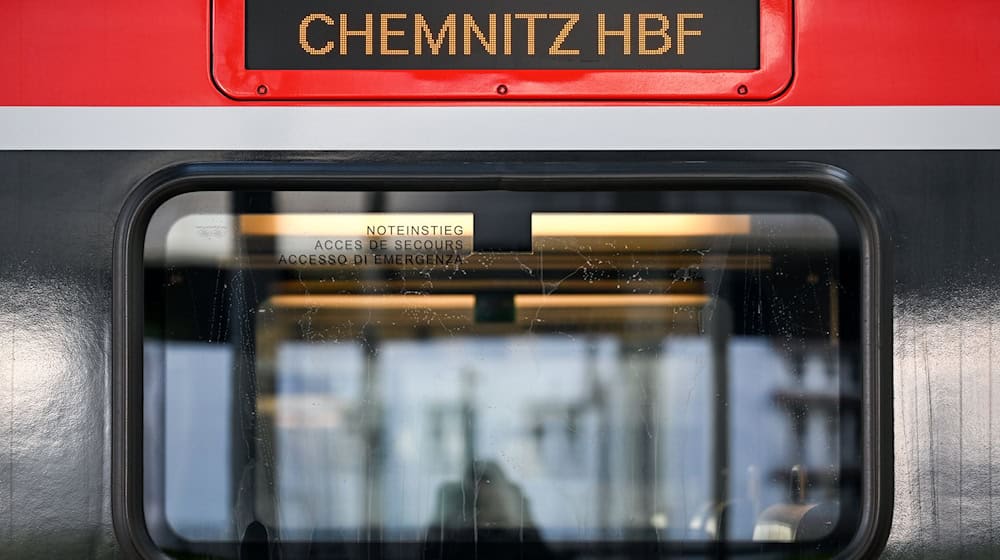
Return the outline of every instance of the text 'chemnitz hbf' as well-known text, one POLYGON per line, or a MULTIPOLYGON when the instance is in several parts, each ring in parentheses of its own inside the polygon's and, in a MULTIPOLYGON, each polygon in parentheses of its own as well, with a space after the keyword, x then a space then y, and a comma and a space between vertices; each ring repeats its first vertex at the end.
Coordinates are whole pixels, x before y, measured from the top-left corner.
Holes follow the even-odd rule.
POLYGON ((298 31, 299 45, 304 52, 315 56, 356 54, 362 49, 366 56, 483 56, 525 56, 685 55, 691 47, 688 42, 694 37, 701 37, 703 13, 580 14, 576 13, 493 13, 485 14, 451 13, 435 19, 420 13, 342 14, 312 13, 302 18, 298 31), (595 17, 595 22, 581 23, 581 18, 595 17), (583 38, 581 30, 588 30, 592 36, 583 38))

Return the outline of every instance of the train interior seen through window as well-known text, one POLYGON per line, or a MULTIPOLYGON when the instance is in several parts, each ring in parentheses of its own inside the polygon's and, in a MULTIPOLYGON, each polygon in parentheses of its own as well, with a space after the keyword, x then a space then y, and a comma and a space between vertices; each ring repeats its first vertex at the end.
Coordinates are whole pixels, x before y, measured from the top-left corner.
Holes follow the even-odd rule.
POLYGON ((849 210, 827 195, 804 192, 653 191, 543 192, 519 191, 234 191, 193 191, 170 198, 155 210, 146 229, 143 258, 143 507, 146 529, 157 547, 172 554, 237 558, 252 546, 286 557, 354 557, 417 558, 466 558, 470 548, 512 550, 527 558, 598 558, 634 545, 687 554, 725 546, 727 553, 789 555, 802 550, 836 553, 852 539, 862 516, 861 234, 849 210))

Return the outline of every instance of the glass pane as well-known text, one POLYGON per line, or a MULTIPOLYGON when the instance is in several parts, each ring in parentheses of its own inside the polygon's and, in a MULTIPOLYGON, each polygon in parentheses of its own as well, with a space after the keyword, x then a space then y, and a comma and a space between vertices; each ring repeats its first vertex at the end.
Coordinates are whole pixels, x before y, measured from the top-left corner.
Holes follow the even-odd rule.
POLYGON ((148 228, 145 259, 145 510, 149 532, 160 548, 177 553, 236 557, 255 546, 290 557, 339 554, 345 557, 452 558, 513 548, 526 557, 600 557, 641 545, 660 553, 704 554, 723 543, 732 555, 792 552, 804 542, 821 553, 834 552, 853 536, 860 510, 860 275, 858 233, 849 213, 829 199, 804 193, 741 193, 314 192, 199 192, 176 196, 157 209, 148 228))

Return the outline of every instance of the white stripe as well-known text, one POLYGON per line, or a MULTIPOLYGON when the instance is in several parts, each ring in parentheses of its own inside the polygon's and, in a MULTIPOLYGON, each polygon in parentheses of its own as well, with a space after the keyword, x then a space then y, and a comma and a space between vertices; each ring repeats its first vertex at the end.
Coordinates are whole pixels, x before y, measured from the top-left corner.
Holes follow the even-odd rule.
POLYGON ((486 107, 253 107, 0 107, 0 150, 166 150, 177 149, 232 150, 641 150, 928 149, 1000 149, 1000 106, 942 107, 695 107, 691 106, 563 107, 524 106, 486 107))

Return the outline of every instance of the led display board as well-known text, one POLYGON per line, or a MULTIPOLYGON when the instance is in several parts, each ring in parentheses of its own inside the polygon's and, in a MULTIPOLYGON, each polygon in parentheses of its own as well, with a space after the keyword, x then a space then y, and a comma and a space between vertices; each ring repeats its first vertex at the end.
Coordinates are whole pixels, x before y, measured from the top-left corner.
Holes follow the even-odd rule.
POLYGON ((338 69, 635 69, 757 69, 759 53, 759 0, 680 0, 668 3, 656 0, 638 0, 611 4, 598 0, 518 0, 469 3, 437 0, 421 4, 403 0, 337 3, 321 0, 302 2, 276 2, 272 0, 246 0, 246 60, 248 68, 281 70, 338 69))

